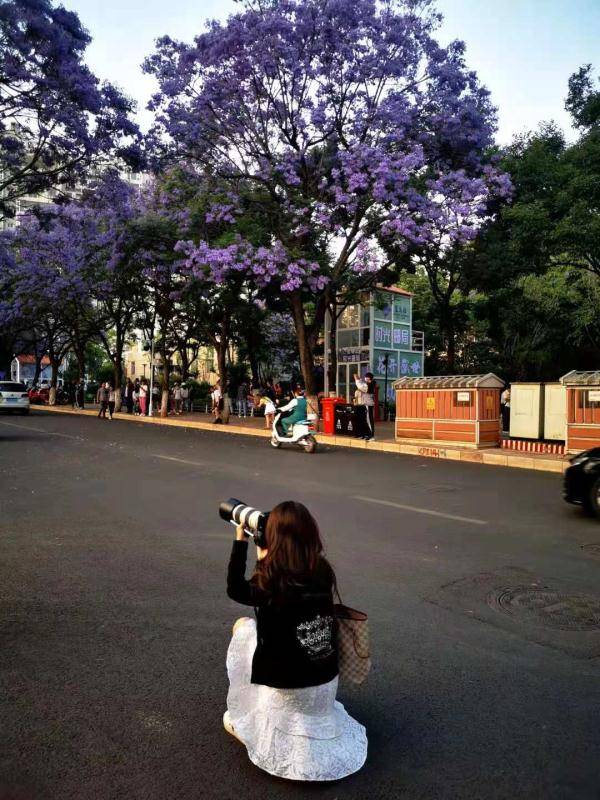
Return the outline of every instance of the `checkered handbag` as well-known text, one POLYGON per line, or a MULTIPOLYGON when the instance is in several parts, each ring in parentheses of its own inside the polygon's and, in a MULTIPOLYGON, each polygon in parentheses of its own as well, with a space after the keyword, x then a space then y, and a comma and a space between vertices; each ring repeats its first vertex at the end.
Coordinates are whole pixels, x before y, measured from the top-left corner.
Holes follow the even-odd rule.
POLYGON ((334 608, 337 625, 337 638, 339 669, 339 674, 341 679, 360 685, 365 681, 371 668, 371 662, 369 628, 368 618, 366 613, 353 609, 342 604, 336 604, 334 608))

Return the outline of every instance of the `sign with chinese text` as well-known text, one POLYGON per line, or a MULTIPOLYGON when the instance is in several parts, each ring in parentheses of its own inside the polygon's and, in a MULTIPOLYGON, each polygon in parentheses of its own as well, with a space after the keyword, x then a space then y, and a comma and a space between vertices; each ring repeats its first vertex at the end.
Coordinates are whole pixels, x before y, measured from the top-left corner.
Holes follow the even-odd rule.
POLYGON ((374 326, 374 342, 375 346, 380 346, 389 347, 392 343, 392 329, 389 323, 375 321, 374 326))
POLYGON ((435 396, 431 396, 426 398, 426 410, 431 411, 435 410, 435 396))
POLYGON ((393 346, 402 349, 408 349, 410 344, 410 332, 408 326, 402 326, 394 325, 392 335, 393 346))
POLYGON ((399 297, 394 298, 394 322, 404 323, 410 325, 410 302, 409 298, 399 297))
POLYGON ((470 402, 470 392, 466 391, 461 391, 457 392, 457 402, 470 402))

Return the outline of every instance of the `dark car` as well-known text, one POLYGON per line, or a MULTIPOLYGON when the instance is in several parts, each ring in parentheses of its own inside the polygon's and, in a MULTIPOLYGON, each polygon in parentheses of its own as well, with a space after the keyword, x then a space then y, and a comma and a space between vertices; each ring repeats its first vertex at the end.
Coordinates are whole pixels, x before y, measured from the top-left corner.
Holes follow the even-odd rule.
POLYGON ((572 458, 564 476, 564 498, 567 502, 582 505, 586 511, 600 517, 600 447, 582 452, 572 458))

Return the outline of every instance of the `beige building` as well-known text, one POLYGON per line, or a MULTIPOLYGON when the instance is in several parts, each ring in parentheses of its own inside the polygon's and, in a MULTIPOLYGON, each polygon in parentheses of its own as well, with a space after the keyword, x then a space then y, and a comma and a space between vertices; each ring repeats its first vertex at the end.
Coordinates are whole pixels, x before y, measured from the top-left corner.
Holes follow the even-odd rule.
MULTIPOLYGON (((149 350, 144 349, 144 341, 139 337, 130 343, 123 356, 125 371, 125 377, 134 380, 144 378, 150 379, 151 369, 151 354, 149 350)), ((207 347, 201 347, 197 358, 192 361, 190 367, 190 373, 199 381, 205 381, 213 385, 219 379, 216 370, 216 358, 213 348, 207 347)), ((155 353, 154 360, 155 367, 160 371, 162 360, 159 354, 155 353)), ((174 367, 180 366, 181 362, 180 356, 177 352, 173 358, 174 367)))

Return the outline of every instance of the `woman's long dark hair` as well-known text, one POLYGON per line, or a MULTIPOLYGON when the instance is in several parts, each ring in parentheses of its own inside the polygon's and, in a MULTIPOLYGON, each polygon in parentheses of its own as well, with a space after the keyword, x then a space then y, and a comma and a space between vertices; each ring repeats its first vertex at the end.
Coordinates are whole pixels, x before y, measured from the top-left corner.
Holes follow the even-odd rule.
POLYGON ((284 501, 275 507, 270 513, 267 523, 265 535, 267 555, 257 563, 254 579, 259 588, 271 595, 274 599, 285 600, 298 587, 306 585, 317 586, 328 592, 337 593, 337 585, 334 571, 323 554, 323 547, 317 523, 306 507, 302 504, 294 501, 284 501))

